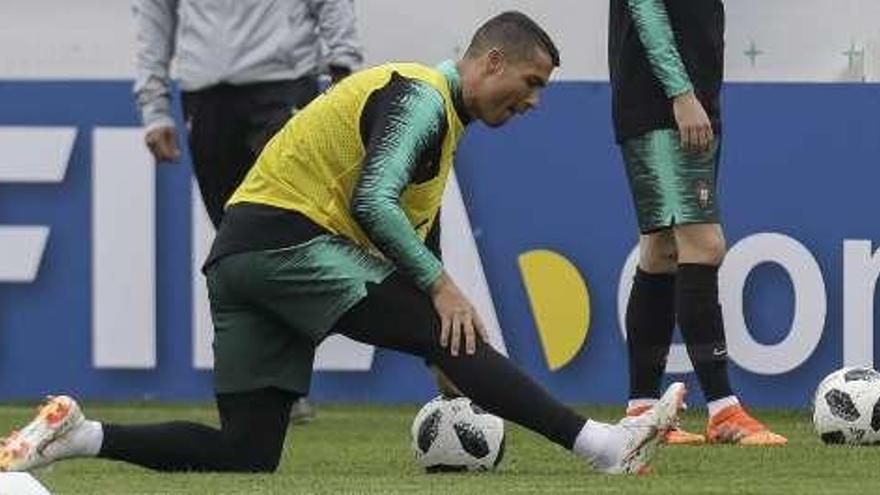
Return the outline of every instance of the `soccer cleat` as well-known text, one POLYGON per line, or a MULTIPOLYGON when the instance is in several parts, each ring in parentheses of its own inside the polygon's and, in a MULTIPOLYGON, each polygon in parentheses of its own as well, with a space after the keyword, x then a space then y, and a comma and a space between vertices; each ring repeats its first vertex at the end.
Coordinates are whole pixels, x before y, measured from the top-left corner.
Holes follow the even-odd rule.
POLYGON ((787 443, 787 438, 771 431, 763 424, 748 414, 740 404, 735 404, 726 407, 710 418, 707 428, 707 440, 711 443, 726 443, 747 446, 770 446, 783 445, 787 443))
POLYGON ((44 465, 66 456, 64 446, 65 436, 86 421, 77 403, 69 396, 50 396, 44 404, 38 408, 37 416, 20 431, 13 431, 3 440, 0 449, 0 472, 11 471, 27 471, 44 465))
POLYGON ((609 474, 647 474, 651 471, 650 462, 656 453, 656 449, 661 440, 675 425, 677 421, 677 414, 682 406, 686 389, 684 383, 676 382, 669 386, 658 402, 640 415, 625 417, 617 423, 616 427, 623 430, 625 439, 615 460, 606 466, 595 466, 598 471, 609 474))
MULTIPOLYGON (((704 435, 696 433, 689 432, 676 426, 667 432, 661 440, 661 444, 674 445, 700 445, 706 442, 704 435)), ((651 405, 644 405, 626 409, 626 416, 636 416, 650 409, 651 405)))

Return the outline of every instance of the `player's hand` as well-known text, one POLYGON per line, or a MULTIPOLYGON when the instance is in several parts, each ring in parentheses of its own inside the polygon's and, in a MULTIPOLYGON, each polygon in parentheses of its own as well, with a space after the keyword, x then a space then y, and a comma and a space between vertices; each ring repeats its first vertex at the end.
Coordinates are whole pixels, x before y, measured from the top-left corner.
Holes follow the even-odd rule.
POLYGON ((463 343, 466 354, 473 354, 476 350, 476 340, 478 335, 486 344, 489 340, 487 332, 475 309, 447 274, 444 271, 438 280, 434 282, 430 288, 430 295, 441 322, 440 346, 444 348, 448 347, 452 356, 458 356, 463 343))
POLYGON ((147 146, 154 157, 157 163, 163 162, 176 161, 180 156, 180 151, 177 143, 175 126, 163 126, 151 130, 146 134, 145 141, 147 146))
POLYGON ((673 111, 680 135, 682 149, 690 151, 706 151, 714 140, 714 135, 711 123, 705 110, 693 91, 677 96, 673 99, 673 111))

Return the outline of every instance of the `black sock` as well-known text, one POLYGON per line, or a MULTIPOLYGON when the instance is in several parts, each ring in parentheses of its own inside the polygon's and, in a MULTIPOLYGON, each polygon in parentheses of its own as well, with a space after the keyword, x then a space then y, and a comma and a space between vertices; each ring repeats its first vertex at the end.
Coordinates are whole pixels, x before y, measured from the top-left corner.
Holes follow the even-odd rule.
POLYGON ((688 352, 707 402, 723 398, 733 394, 729 382, 727 367, 727 353, 721 309, 718 299, 718 267, 713 265, 693 264, 679 264, 676 291, 676 309, 679 325, 687 347, 688 352))
POLYGON ((638 268, 634 280, 626 312, 627 347, 629 355, 630 399, 647 398, 659 398, 661 378, 664 373, 675 324, 675 274, 651 274, 638 268))

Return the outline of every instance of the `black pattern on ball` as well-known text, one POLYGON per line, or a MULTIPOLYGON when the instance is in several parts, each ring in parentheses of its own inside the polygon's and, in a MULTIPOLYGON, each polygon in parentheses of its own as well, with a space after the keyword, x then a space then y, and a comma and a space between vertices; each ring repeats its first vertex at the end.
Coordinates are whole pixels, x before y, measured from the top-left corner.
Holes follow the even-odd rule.
POLYGON ((439 465, 429 466, 425 468, 425 471, 430 474, 453 473, 460 473, 468 471, 466 466, 446 465, 440 464, 439 465))
POLYGON ((860 417, 860 413, 851 398, 848 394, 837 389, 827 391, 824 397, 832 414, 837 417, 849 422, 855 421, 860 417))
POLYGON ((846 439, 844 433, 840 431, 834 431, 821 434, 821 440, 826 444, 842 444, 846 443, 846 439))
POLYGON ((419 450, 423 453, 427 453, 436 438, 438 434, 439 427, 442 414, 440 410, 435 410, 425 419, 419 427, 417 441, 419 450))
POLYGON ((871 421, 871 427, 875 432, 880 431, 880 400, 878 400, 873 407, 871 421))
POLYGON ((483 432, 470 423, 458 422, 453 425, 456 434, 463 449, 469 454, 479 459, 488 455, 490 451, 488 443, 483 432))

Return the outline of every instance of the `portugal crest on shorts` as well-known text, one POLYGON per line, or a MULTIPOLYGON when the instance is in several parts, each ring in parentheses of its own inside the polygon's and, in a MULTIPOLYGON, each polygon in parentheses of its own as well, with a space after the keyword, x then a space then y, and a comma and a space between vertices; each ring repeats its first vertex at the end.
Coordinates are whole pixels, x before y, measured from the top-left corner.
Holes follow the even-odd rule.
POLYGON ((711 204, 711 196, 712 191, 710 185, 707 181, 703 180, 697 180, 695 184, 695 188, 696 196, 698 203, 701 209, 707 209, 711 204))

